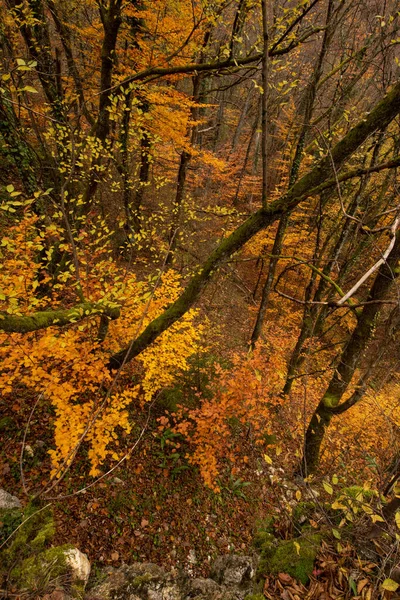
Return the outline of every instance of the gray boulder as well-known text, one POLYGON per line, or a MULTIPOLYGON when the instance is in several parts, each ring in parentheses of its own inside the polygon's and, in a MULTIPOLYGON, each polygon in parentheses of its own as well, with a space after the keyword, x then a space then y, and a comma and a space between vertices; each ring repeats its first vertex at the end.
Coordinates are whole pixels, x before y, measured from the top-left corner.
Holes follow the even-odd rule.
POLYGON ((219 584, 229 588, 236 587, 240 590, 247 590, 251 588, 256 569, 256 565, 252 557, 236 555, 225 555, 217 558, 211 570, 210 577, 219 584))
POLYGON ((200 578, 192 578, 188 574, 176 571, 167 571, 153 563, 135 563, 131 565, 124 565, 117 569, 113 569, 107 574, 107 579, 87 593, 84 600, 243 600, 251 590, 255 571, 255 565, 252 558, 232 555, 217 559, 210 579, 200 578))
POLYGON ((21 508, 21 503, 19 499, 17 497, 13 496, 7 492, 3 489, 0 488, 0 509, 9 510, 16 508, 21 508))

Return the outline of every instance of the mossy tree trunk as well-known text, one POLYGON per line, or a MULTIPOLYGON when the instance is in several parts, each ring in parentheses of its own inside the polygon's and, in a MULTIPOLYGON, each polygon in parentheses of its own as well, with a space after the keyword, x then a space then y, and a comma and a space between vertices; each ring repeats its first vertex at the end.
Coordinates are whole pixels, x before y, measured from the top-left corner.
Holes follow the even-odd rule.
POLYGON ((320 401, 310 421, 305 438, 303 462, 302 470, 305 475, 314 472, 318 466, 321 446, 326 430, 335 414, 341 414, 355 404, 354 396, 340 405, 341 400, 351 382, 357 367, 373 335, 382 306, 382 302, 386 297, 393 282, 393 274, 400 258, 400 234, 397 232, 394 246, 386 262, 380 268, 372 286, 355 328, 341 355, 337 366, 326 391, 320 401))
POLYGON ((400 80, 373 109, 334 146, 329 155, 324 158, 312 169, 292 186, 285 195, 253 214, 229 236, 221 242, 198 269, 179 298, 173 303, 158 317, 148 324, 144 331, 125 348, 113 355, 109 362, 109 368, 118 368, 124 363, 133 359, 190 309, 198 299, 215 271, 220 267, 223 262, 244 246, 253 236, 273 223, 285 213, 294 209, 298 204, 322 189, 336 186, 336 179, 332 177, 332 162, 337 170, 374 131, 385 128, 400 111, 400 80))

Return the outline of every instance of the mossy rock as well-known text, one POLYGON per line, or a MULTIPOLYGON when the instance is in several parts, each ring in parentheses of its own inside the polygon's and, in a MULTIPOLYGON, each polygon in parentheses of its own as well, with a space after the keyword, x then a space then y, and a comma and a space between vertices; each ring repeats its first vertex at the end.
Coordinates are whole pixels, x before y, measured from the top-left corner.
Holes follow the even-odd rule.
POLYGON ((254 540, 254 544, 256 548, 262 552, 269 553, 271 549, 276 545, 276 540, 273 534, 268 531, 263 530, 259 530, 256 534, 254 540))
POLYGON ((17 510, 7 511, 8 515, 4 514, 3 519, 8 528, 12 527, 5 539, 15 530, 15 533, 0 553, 0 574, 8 571, 10 567, 16 564, 20 564, 34 552, 40 552, 44 550, 46 546, 54 536, 55 530, 54 522, 52 512, 49 507, 43 510, 38 510, 37 506, 29 505, 23 511, 17 510), (17 530, 16 529, 22 523, 24 524, 17 530))
POLYGON ((51 541, 55 533, 55 528, 53 516, 50 507, 42 510, 31 504, 26 507, 23 515, 26 522, 20 529, 16 535, 15 542, 19 544, 27 544, 38 550, 44 549, 47 542, 51 541))
POLYGON ((254 539, 254 543, 255 547, 262 551, 263 544, 267 543, 268 544, 274 542, 274 529, 275 517, 271 515, 267 515, 267 516, 257 521, 256 524, 257 530, 254 539))
POLYGON ((0 544, 4 543, 6 539, 8 539, 21 523, 23 519, 22 509, 16 508, 11 509, 0 509, 0 544))
POLYGON ((65 545, 44 550, 38 554, 34 553, 23 561, 10 572, 10 581, 17 586, 19 590, 27 590, 31 593, 44 591, 49 589, 49 586, 58 586, 61 584, 64 589, 69 582, 70 569, 67 564, 65 552, 73 547, 69 545, 65 545))
POLYGON ((275 545, 264 546, 259 566, 259 573, 276 575, 280 573, 286 573, 304 584, 308 582, 314 566, 314 562, 318 552, 322 537, 318 534, 311 534, 306 537, 297 538, 289 541, 284 540, 275 545))

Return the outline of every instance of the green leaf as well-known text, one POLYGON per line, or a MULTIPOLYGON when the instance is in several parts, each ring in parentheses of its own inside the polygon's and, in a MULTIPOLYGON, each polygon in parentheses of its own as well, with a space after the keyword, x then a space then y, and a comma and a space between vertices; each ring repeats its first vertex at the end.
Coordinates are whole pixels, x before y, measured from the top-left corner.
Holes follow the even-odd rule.
POLYGON ((333 534, 335 538, 340 540, 341 539, 341 535, 339 531, 338 530, 333 528, 332 531, 333 534))
POLYGON ((351 576, 349 576, 348 580, 349 586, 352 591, 354 596, 357 596, 357 587, 355 582, 351 576))

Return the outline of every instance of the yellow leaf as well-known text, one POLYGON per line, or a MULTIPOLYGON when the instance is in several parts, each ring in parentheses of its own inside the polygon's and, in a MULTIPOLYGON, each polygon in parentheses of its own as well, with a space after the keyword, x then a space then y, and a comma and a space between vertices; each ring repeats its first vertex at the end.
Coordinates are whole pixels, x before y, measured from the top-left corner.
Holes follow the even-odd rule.
POLYGON ((395 521, 398 528, 400 529, 400 511, 397 511, 395 515, 395 521))
POLYGON ((257 380, 257 381, 261 382, 262 378, 261 374, 256 368, 255 370, 255 376, 257 380))
POLYGON ((380 522, 384 522, 384 520, 380 515, 374 514, 370 516, 372 517, 371 518, 373 522, 373 523, 380 522))
POLYGON ((264 454, 264 459, 267 463, 268 464, 272 465, 272 459, 266 454, 264 454))
POLYGON ((331 495, 333 494, 333 489, 331 485, 328 482, 324 481, 323 484, 323 486, 326 492, 331 495))
POLYGON ((300 555, 300 544, 297 542, 293 542, 295 548, 298 555, 300 555))
POLYGON ((389 578, 385 579, 381 587, 382 587, 382 589, 389 591, 395 591, 398 589, 399 585, 398 583, 393 580, 389 578))
POLYGON ((302 496, 301 491, 299 490, 297 490, 295 495, 297 500, 300 501, 302 496))

